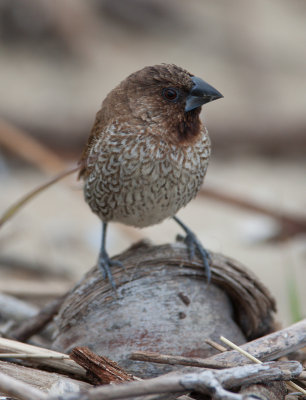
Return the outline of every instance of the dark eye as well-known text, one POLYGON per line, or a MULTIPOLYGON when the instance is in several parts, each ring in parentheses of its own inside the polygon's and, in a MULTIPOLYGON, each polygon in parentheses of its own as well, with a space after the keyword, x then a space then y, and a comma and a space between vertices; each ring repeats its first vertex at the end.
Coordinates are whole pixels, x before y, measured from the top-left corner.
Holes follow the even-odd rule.
POLYGON ((167 100, 172 102, 176 102, 179 96, 178 90, 173 88, 164 88, 162 93, 164 98, 167 100))

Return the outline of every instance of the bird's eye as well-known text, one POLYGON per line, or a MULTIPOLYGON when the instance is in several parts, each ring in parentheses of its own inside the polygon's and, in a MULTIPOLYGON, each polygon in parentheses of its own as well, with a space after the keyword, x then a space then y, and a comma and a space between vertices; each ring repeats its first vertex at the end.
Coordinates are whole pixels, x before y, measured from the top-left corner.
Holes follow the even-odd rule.
POLYGON ((171 88, 164 88, 162 94, 165 99, 172 102, 176 102, 178 100, 179 94, 177 89, 171 88))

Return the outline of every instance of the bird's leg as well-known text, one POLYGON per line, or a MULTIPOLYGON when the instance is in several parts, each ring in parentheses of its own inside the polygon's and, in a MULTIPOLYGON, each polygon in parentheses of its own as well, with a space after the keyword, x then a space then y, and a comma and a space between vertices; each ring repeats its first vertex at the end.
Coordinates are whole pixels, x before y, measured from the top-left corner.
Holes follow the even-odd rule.
POLYGON ((107 253, 105 244, 106 240, 106 235, 107 223, 103 222, 102 229, 102 238, 100 251, 98 261, 98 267, 100 270, 104 279, 107 277, 113 289, 116 290, 116 285, 112 276, 112 274, 110 268, 112 266, 118 266, 123 267, 123 264, 119 261, 110 259, 108 253, 107 253))
POLYGON ((211 278, 210 263, 211 259, 209 254, 208 253, 202 245, 194 233, 179 219, 175 216, 172 218, 182 227, 186 234, 186 236, 184 240, 188 248, 189 252, 189 257, 191 261, 194 257, 196 249, 197 250, 203 262, 206 274, 207 279, 207 283, 209 283, 211 278))

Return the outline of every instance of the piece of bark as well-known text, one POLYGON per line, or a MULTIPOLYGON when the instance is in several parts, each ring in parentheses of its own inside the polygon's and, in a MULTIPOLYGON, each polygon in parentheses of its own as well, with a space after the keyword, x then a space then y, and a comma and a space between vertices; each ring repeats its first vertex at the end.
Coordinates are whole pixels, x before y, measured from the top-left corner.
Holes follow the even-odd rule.
POLYGON ((63 352, 70 352, 73 347, 90 345, 90 349, 96 353, 106 355, 135 376, 150 377, 173 370, 172 366, 141 364, 129 359, 129 354, 135 350, 204 358, 217 352, 203 341, 209 337, 216 341, 223 332, 238 344, 244 343, 246 339, 260 336, 273 329, 273 314, 275 303, 268 291, 250 272, 237 262, 219 254, 211 253, 212 263, 212 280, 210 286, 206 285, 204 268, 200 259, 196 258, 190 262, 185 243, 179 243, 161 246, 152 246, 141 243, 133 247, 116 258, 123 262, 125 269, 113 267, 112 272, 118 288, 117 293, 113 291, 108 281, 103 280, 100 272, 95 268, 88 272, 63 303, 55 320, 57 329, 53 348, 63 352), (189 304, 182 300, 182 293, 190 300, 189 304))
POLYGON ((70 358, 76 362, 84 368, 87 372, 87 376, 91 382, 98 385, 99 384, 121 383, 123 382, 137 380, 132 375, 125 372, 118 364, 104 356, 99 356, 92 352, 86 347, 75 347, 70 354, 70 358))

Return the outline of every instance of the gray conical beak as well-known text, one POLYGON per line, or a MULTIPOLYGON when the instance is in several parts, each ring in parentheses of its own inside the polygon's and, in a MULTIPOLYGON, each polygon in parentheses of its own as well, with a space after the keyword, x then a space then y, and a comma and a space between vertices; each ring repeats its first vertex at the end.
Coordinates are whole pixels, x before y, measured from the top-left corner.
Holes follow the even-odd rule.
POLYGON ((223 97, 221 93, 213 87, 201 79, 197 77, 191 77, 192 81, 194 82, 194 86, 191 89, 186 99, 185 112, 187 112, 201 106, 206 103, 210 102, 223 97))

